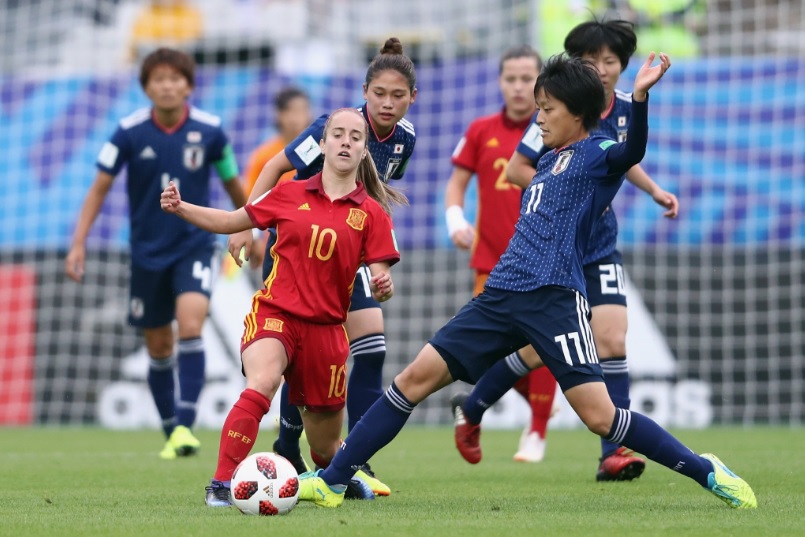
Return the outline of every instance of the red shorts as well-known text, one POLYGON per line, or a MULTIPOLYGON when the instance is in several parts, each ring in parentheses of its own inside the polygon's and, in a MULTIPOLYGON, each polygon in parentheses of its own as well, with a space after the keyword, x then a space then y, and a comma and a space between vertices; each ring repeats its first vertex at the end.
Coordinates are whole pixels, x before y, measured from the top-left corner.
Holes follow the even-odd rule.
POLYGON ((288 365, 284 373, 285 380, 289 386, 289 401, 292 405, 301 406, 312 412, 335 412, 344 408, 346 393, 346 364, 349 352, 349 345, 345 330, 341 324, 320 324, 312 323, 281 311, 268 308, 261 304, 255 314, 248 314, 244 321, 245 329, 241 347, 241 353, 254 341, 264 338, 274 338, 280 340, 284 346, 288 357, 288 365))

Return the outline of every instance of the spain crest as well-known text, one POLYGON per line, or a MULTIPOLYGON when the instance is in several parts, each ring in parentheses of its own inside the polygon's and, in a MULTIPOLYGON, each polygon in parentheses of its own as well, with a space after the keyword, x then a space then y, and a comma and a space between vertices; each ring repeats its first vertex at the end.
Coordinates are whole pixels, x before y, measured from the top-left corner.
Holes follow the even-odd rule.
POLYGON ((263 330, 268 331, 283 333, 283 326, 284 322, 281 320, 273 318, 266 318, 264 323, 263 330))
POLYGON ((367 213, 359 209, 351 208, 347 217, 346 222, 349 226, 358 231, 362 231, 364 228, 364 224, 367 217, 367 213))

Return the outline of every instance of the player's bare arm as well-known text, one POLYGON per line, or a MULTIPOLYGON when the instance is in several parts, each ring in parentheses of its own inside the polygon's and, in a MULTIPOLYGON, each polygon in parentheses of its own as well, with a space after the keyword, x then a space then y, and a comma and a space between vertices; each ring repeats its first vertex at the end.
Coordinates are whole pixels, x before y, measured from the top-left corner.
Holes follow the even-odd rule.
POLYGON ((370 281, 370 286, 374 298, 379 302, 383 302, 388 300, 394 295, 394 287, 390 272, 390 265, 386 262, 373 263, 368 265, 372 277, 370 281))
POLYGON ((455 165, 453 171, 447 183, 445 194, 446 220, 449 236, 456 247, 465 250, 470 249, 475 239, 475 229, 464 217, 463 209, 466 190, 473 172, 455 165))
POLYGON ((197 227, 213 233, 228 234, 251 229, 254 225, 243 207, 233 211, 228 211, 195 205, 181 200, 180 192, 172 180, 163 191, 160 201, 162 210, 170 214, 174 214, 197 227))
MULTIPOLYGON (((266 163, 260 173, 248 197, 247 203, 251 203, 275 186, 283 174, 295 169, 282 150, 266 163)), ((246 230, 232 235, 228 238, 228 251, 238 265, 243 265, 239 255, 244 248, 247 254, 246 258, 252 267, 258 267, 262 265, 264 251, 262 242, 258 240, 257 247, 253 247, 254 237, 251 230, 246 230)))
POLYGON ((85 263, 85 243, 91 227, 98 214, 105 199, 113 183, 114 177, 108 173, 99 170, 95 180, 90 188, 83 204, 75 230, 73 240, 65 261, 66 274, 76 282, 80 282, 83 276, 85 263))
POLYGON ((223 185, 226 192, 236 209, 244 206, 247 202, 247 197, 244 190, 242 181, 236 177, 223 182, 223 185))
POLYGON ((651 178, 639 164, 631 168, 626 174, 627 180, 651 196, 657 204, 667 209, 663 214, 666 218, 674 219, 678 216, 679 204, 677 197, 672 193, 665 191, 655 182, 651 178))
POLYGON ((510 159, 506 171, 506 177, 509 182, 522 188, 527 188, 531 182, 536 172, 535 168, 532 165, 530 159, 515 150, 510 159))

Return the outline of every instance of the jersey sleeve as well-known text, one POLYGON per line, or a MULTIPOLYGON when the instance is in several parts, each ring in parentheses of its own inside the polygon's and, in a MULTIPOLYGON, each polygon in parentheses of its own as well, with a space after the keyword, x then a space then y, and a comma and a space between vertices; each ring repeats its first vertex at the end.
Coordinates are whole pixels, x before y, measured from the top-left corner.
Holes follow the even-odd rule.
POLYGON ((516 149, 517 152, 529 159, 535 168, 537 163, 541 157, 550 150, 543 145, 541 134, 541 130, 536 122, 537 115, 535 113, 529 126, 526 130, 521 140, 516 149))
POLYGON ((96 165, 99 170, 108 173, 113 176, 117 175, 130 158, 130 145, 128 140, 127 131, 119 126, 111 138, 111 139, 104 144, 97 158, 96 165))
POLYGON ((228 182, 237 178, 239 172, 237 163, 233 149, 224 131, 218 128, 215 137, 210 146, 210 161, 216 169, 219 176, 224 182, 228 182))
POLYGON ((631 108, 632 116, 627 133, 627 138, 625 142, 619 143, 609 140, 601 142, 600 147, 606 151, 606 160, 609 172, 617 176, 622 175, 632 167, 640 162, 645 155, 648 132, 648 98, 643 102, 632 101, 631 108))
POLYGON ((387 262, 392 266, 400 260, 400 253, 399 253, 391 219, 388 215, 377 203, 373 203, 371 207, 371 219, 370 226, 367 231, 364 247, 364 262, 368 264, 380 262, 387 262))
POLYGON ((286 191, 285 184, 279 184, 252 202, 245 205, 244 207, 254 226, 259 229, 266 229, 275 226, 278 214, 283 201, 286 197, 286 191))
POLYGON ((476 168, 478 152, 478 126, 477 122, 473 122, 468 127, 464 135, 458 143, 453 152, 451 160, 453 165, 463 168, 472 172, 476 172, 476 168))
POLYGON ((325 114, 317 119, 289 144, 284 149, 287 158, 298 172, 298 178, 306 178, 316 174, 319 170, 316 165, 317 161, 323 156, 319 144, 323 134, 325 125, 329 115, 325 114))

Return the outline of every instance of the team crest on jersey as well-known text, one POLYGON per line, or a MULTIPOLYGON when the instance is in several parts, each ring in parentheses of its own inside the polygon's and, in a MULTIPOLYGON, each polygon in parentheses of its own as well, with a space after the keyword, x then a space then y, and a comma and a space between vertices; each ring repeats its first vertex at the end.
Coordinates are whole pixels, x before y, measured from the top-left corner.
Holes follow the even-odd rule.
POLYGON ((618 142, 625 142, 627 138, 627 131, 618 131, 618 142))
POLYGON ((553 175, 557 175, 562 172, 566 170, 573 155, 574 150, 568 150, 560 153, 557 160, 552 169, 551 172, 553 175))
POLYGON ((351 208, 347 217, 346 222, 349 226, 358 231, 362 231, 364 228, 365 221, 367 217, 367 213, 359 209, 351 208))
POLYGON ((269 331, 281 333, 283 332, 284 321, 278 319, 270 318, 266 318, 264 323, 263 330, 265 331, 269 331))
POLYGON ((623 127, 626 126, 626 120, 627 120, 626 116, 618 116, 617 122, 617 126, 619 127, 623 127))
POLYGON ((201 132, 197 131, 190 131, 187 135, 187 142, 192 143, 200 143, 202 139, 202 137, 201 132))
POLYGON ((204 149, 202 146, 194 145, 189 145, 184 147, 183 156, 183 163, 185 168, 191 171, 195 171, 201 168, 204 162, 204 149))
POLYGON ((390 158, 387 164, 386 171, 383 178, 384 182, 388 183, 391 178, 397 170, 402 162, 402 158, 390 158))

